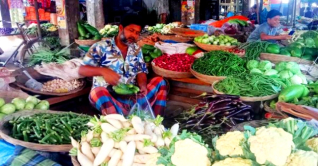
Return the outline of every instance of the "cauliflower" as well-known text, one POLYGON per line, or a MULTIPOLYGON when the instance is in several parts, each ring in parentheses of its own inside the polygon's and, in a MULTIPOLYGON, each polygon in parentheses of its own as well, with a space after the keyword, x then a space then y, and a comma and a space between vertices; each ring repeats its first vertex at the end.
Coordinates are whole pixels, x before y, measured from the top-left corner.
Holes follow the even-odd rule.
POLYGON ((238 131, 232 131, 234 132, 229 132, 221 136, 216 142, 216 148, 222 156, 230 156, 239 155, 243 155, 243 151, 241 145, 240 147, 240 143, 244 140, 244 135, 242 132, 238 131))
POLYGON ((314 138, 312 138, 308 140, 307 139, 306 145, 311 149, 318 154, 318 137, 314 138))
POLYGON ((153 155, 152 153, 150 159, 146 162, 145 166, 165 166, 161 164, 157 165, 156 163, 158 159, 159 156, 160 158, 160 154, 158 153, 154 153, 153 155))
POLYGON ((197 143, 196 144, 193 140, 186 138, 188 139, 177 141, 175 144, 175 153, 171 156, 171 160, 174 165, 177 166, 210 166, 211 164, 209 158, 207 157, 208 155, 208 150, 203 146, 197 143))
POLYGON ((300 165, 307 166, 317 166, 318 164, 318 154, 312 151, 308 151, 298 150, 297 152, 293 153, 289 156, 286 164, 284 165, 287 166, 302 166, 300 165))
POLYGON ((224 160, 222 160, 214 163, 212 166, 251 166, 253 165, 252 161, 248 159, 236 158, 227 158, 224 160))
POLYGON ((248 140, 250 147, 251 152, 255 154, 256 160, 259 164, 265 164, 266 162, 267 161, 275 165, 280 166, 284 165, 286 162, 288 157, 291 153, 292 149, 294 146, 293 140, 293 136, 289 133, 280 128, 272 127, 267 128, 265 127, 260 127, 256 132, 255 136, 251 136, 248 140))

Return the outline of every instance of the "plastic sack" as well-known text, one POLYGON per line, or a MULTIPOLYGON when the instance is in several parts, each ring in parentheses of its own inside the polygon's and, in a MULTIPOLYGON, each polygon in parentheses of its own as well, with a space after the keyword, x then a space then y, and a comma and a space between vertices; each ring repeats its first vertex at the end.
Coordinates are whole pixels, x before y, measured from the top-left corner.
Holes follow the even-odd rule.
POLYGON ((4 165, 8 159, 14 155, 15 147, 14 145, 10 144, 5 141, 1 139, 0 140, 0 160, 1 158, 0 162, 0 166, 4 165))
POLYGON ((128 117, 135 115, 139 117, 143 120, 148 119, 155 119, 155 115, 154 114, 151 106, 146 96, 142 98, 137 100, 137 101, 130 110, 128 117))
POLYGON ((239 25, 235 24, 233 24, 227 22, 226 24, 225 22, 222 26, 221 30, 226 34, 236 34, 238 31, 238 27, 237 26, 239 25))

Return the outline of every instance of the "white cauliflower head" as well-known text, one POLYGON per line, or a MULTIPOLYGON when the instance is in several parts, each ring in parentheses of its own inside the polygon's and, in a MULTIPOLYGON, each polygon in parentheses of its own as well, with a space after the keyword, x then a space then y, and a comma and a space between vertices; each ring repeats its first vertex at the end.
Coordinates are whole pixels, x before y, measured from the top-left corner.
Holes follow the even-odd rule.
POLYGON ((222 156, 228 156, 243 155, 243 150, 241 146, 240 145, 241 142, 244 141, 244 135, 242 132, 238 131, 234 131, 232 132, 228 132, 220 137, 218 139, 216 142, 216 148, 222 156))
POLYGON ((312 138, 308 140, 307 139, 306 145, 311 149, 318 154, 318 137, 314 138, 312 138))
POLYGON ((251 166, 253 165, 252 161, 248 159, 236 158, 226 158, 226 159, 216 162, 211 166, 251 166))
POLYGON ((251 152, 255 155, 256 159, 256 161, 260 164, 265 164, 266 162, 267 161, 275 165, 280 166, 284 165, 286 162, 288 157, 291 153, 292 149, 294 146, 293 140, 293 136, 289 133, 280 128, 272 127, 267 128, 265 127, 260 127, 256 132, 255 136, 251 136, 248 140, 250 147, 251 152))
POLYGON ((318 164, 318 154, 312 151, 307 151, 299 150, 294 153, 291 154, 288 158, 287 163, 283 166, 302 166, 300 165, 307 166, 317 166, 318 164))

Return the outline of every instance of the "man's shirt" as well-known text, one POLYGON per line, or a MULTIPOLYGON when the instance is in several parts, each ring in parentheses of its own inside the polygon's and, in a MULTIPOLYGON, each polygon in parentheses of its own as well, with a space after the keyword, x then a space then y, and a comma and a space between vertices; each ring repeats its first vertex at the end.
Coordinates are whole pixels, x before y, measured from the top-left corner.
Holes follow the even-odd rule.
MULTIPOLYGON (((282 31, 281 27, 276 27, 274 28, 270 26, 266 21, 265 23, 264 23, 259 26, 252 32, 247 40, 247 42, 256 41, 261 40, 261 34, 264 33, 267 35, 274 36, 279 35, 282 31)), ((275 40, 267 40, 267 41, 275 43, 278 41, 275 40)))
MULTIPOLYGON (((106 41, 102 41, 94 44, 84 58, 83 61, 85 65, 93 66, 98 67, 105 67, 110 69, 119 74, 121 77, 119 81, 122 83, 131 83, 136 84, 136 75, 140 73, 148 73, 146 65, 143 58, 142 52, 140 48, 137 44, 133 44, 129 45, 126 58, 125 60, 119 48, 116 46, 114 38, 111 39, 107 39, 106 41)), ((93 80, 93 88, 100 87, 107 87, 108 83, 104 79, 102 76, 95 76, 93 80)))

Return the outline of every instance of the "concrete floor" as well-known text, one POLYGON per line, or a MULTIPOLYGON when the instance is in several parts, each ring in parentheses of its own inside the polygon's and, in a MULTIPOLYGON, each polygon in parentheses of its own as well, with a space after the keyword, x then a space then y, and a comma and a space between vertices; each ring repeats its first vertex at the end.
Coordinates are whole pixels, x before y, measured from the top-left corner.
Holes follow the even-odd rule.
MULTIPOLYGON (((10 56, 21 43, 22 41, 22 39, 21 39, 16 36, 0 36, 0 45, 1 49, 5 52, 1 55, 0 56, 0 61, 3 62, 10 56)), ((17 67, 13 65, 12 60, 11 61, 6 67, 12 70, 16 69, 17 67)))

